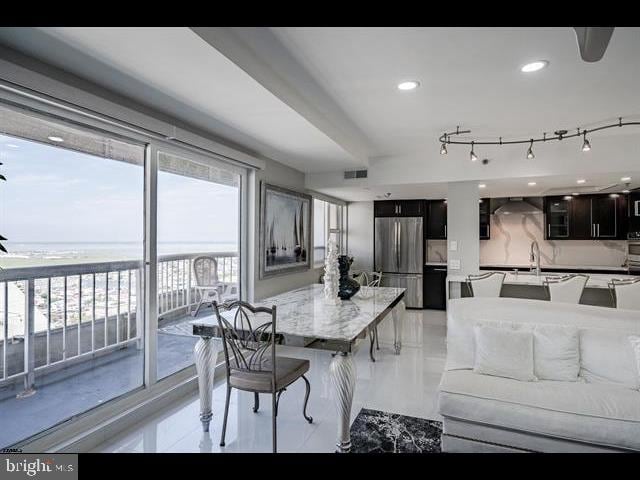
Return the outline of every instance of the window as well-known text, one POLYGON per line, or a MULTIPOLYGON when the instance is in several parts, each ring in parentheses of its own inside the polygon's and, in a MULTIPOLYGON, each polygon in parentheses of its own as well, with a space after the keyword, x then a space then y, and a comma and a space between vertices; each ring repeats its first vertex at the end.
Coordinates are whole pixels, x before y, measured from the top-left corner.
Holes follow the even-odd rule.
POLYGON ((345 206, 314 198, 314 266, 319 267, 322 265, 326 256, 326 246, 330 235, 335 235, 339 253, 342 254, 346 252, 346 230, 344 227, 346 221, 345 206))
POLYGON ((0 447, 11 445, 119 396, 143 386, 144 372, 143 249, 144 227, 144 146, 0 105, 0 147, 1 171, 8 179, 0 185, 0 232, 9 239, 4 243, 8 251, 0 256, 0 408, 2 415, 0 447))

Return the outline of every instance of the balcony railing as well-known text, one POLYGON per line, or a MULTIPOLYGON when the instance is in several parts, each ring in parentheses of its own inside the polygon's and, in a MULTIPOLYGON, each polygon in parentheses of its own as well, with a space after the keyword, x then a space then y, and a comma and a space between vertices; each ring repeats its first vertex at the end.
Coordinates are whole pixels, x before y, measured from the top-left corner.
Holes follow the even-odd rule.
MULTIPOLYGON (((0 386, 24 379, 25 395, 33 391, 36 374, 66 367, 134 344, 142 349, 143 315, 143 261, 118 261, 67 265, 15 268, 0 270, 0 309, 2 360, 0 371, 0 386)), ((234 252, 205 252, 199 253, 158 256, 158 317, 160 321, 179 316, 189 311, 199 300, 193 276, 193 259, 204 254, 217 259, 219 279, 222 285, 237 285, 239 277, 238 255, 234 252)))

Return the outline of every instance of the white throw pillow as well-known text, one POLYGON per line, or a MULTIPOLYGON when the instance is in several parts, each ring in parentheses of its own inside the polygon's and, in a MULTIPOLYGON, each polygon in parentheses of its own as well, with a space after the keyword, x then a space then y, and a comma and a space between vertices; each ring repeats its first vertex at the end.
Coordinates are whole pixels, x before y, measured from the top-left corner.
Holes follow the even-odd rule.
POLYGON ((474 373, 504 377, 524 381, 533 381, 537 380, 534 374, 533 339, 533 332, 501 326, 496 327, 485 324, 474 325, 475 351, 474 373))
POLYGON ((636 366, 638 378, 638 382, 640 386, 640 336, 629 336, 629 340, 631 343, 635 356, 636 366))
POLYGON ((579 329, 580 339, 580 358, 581 366, 580 375, 589 383, 614 384, 637 390, 640 380, 637 372, 635 355, 629 337, 629 332, 595 328, 579 329))
POLYGON ((538 379, 564 381, 578 381, 578 376, 580 369, 579 333, 578 328, 543 324, 539 324, 534 327, 533 333, 534 343, 534 369, 535 375, 538 379))

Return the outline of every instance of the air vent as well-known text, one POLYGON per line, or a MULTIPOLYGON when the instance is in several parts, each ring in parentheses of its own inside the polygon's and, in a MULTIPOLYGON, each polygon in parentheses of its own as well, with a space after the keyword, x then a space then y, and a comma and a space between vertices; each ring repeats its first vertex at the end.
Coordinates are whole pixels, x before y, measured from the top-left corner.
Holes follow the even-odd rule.
POLYGON ((356 179, 367 178, 368 174, 368 172, 365 168, 365 170, 357 170, 345 171, 344 174, 344 179, 356 179))

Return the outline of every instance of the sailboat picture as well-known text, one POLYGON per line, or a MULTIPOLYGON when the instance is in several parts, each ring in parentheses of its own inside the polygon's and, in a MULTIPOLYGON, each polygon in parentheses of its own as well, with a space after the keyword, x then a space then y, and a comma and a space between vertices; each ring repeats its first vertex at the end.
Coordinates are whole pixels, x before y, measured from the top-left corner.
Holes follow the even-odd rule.
POLYGON ((262 257, 261 262, 261 277, 310 268, 310 260, 308 252, 310 251, 310 220, 311 196, 269 184, 261 183, 261 207, 260 236, 262 257))

